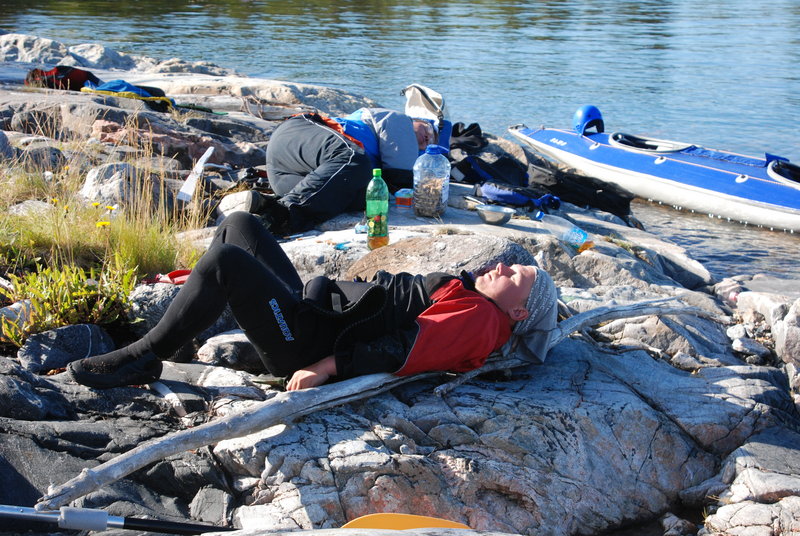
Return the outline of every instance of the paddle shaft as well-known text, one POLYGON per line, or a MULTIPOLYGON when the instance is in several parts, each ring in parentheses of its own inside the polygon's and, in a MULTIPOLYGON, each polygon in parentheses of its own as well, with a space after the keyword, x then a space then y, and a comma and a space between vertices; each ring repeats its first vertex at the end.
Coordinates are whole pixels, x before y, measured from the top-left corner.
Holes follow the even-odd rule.
POLYGON ((109 516, 105 511, 93 509, 62 507, 60 511, 37 511, 32 508, 0 505, 0 517, 7 517, 19 520, 52 523, 57 524, 61 528, 81 530, 105 530, 109 528, 119 528, 133 530, 142 530, 166 533, 191 535, 217 531, 230 531, 234 528, 178 522, 115 516, 109 516))
MULTIPOLYGON (((207 532, 237 530, 232 528, 177 522, 154 520, 125 517, 122 526, 119 528, 134 530, 143 530, 157 532, 165 532, 173 534, 181 534, 190 535, 201 534, 207 532)), ((109 523, 109 527, 114 526, 109 523)))

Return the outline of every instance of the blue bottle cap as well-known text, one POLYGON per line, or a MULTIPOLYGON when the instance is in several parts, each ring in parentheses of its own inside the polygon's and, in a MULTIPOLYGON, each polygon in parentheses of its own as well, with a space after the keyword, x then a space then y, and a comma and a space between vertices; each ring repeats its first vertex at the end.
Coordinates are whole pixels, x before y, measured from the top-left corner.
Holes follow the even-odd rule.
POLYGON ((435 144, 431 144, 426 147, 425 154, 436 154, 445 155, 449 152, 448 148, 435 144))

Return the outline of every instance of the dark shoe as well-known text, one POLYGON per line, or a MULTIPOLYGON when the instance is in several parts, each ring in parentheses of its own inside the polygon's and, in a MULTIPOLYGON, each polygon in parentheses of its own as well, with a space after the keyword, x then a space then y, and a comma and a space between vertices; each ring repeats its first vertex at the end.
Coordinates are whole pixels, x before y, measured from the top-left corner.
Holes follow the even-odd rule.
POLYGON ((265 195, 261 195, 261 204, 257 213, 265 223, 272 234, 277 237, 282 237, 291 234, 294 230, 290 224, 289 210, 284 205, 279 202, 277 197, 265 195))
POLYGON ((122 349, 106 354, 87 358, 70 363, 67 368, 74 379, 82 385, 100 389, 132 385, 139 385, 154 382, 161 376, 162 364, 159 358, 150 352, 140 357, 132 357, 122 349))

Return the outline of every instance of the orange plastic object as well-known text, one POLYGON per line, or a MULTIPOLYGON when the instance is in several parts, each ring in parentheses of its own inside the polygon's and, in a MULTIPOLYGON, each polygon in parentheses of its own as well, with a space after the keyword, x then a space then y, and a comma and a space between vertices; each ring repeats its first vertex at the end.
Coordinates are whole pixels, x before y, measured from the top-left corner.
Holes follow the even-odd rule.
POLYGON ((378 513, 365 515, 350 521, 340 528, 356 528, 379 529, 401 530, 421 528, 448 528, 471 529, 466 525, 460 523, 440 518, 410 514, 388 513, 378 513))

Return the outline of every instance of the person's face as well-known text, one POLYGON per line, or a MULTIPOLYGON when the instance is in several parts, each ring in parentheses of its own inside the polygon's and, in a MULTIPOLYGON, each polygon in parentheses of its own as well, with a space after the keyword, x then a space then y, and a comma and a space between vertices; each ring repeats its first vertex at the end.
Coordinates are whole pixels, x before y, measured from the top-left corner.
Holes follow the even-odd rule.
POLYGON ((506 313, 514 322, 520 321, 528 317, 526 306, 528 297, 536 278, 536 270, 533 266, 516 264, 507 266, 499 262, 494 268, 475 279, 475 287, 480 293, 494 301, 500 309, 506 313))
POLYGON ((418 144, 419 150, 423 150, 430 144, 435 142, 433 127, 430 123, 423 121, 414 121, 413 125, 418 144))

